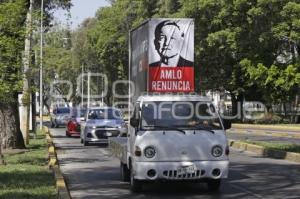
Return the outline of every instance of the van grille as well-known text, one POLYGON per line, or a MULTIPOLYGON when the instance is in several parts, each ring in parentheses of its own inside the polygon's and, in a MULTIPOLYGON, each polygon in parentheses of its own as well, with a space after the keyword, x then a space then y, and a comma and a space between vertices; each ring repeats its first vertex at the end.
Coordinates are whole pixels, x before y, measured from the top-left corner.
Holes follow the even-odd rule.
POLYGON ((190 173, 181 175, 177 175, 177 170, 167 170, 163 171, 163 174, 165 178, 170 179, 199 179, 203 174, 204 176, 205 172, 204 170, 197 170, 193 173, 190 173))

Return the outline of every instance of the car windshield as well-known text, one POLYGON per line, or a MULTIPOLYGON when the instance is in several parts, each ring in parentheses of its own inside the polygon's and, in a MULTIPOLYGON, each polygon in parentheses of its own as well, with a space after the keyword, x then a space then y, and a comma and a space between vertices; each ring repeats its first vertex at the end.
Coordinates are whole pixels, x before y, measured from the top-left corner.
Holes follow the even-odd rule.
POLYGON ((56 110, 56 114, 69 114, 70 113, 70 109, 68 108, 59 108, 56 110))
POLYGON ((121 114, 119 110, 115 109, 92 109, 94 110, 90 110, 88 114, 88 119, 121 119, 121 114))
POLYGON ((83 108, 75 108, 73 109, 72 110, 72 117, 85 117, 86 112, 87 110, 83 108))
POLYGON ((214 107, 211 103, 207 102, 170 102, 157 101, 155 102, 145 102, 142 104, 141 115, 142 128, 146 129, 151 128, 160 128, 164 127, 178 129, 202 129, 211 130, 222 129, 221 123, 218 115, 214 107))

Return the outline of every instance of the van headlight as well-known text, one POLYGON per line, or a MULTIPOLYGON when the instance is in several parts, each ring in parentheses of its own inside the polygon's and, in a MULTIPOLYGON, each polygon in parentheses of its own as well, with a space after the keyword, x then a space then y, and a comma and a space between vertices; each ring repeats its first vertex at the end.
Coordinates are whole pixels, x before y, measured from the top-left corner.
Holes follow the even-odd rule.
POLYGON ((146 158, 153 158, 155 156, 156 152, 155 148, 153 146, 149 146, 144 149, 144 154, 146 158))
POLYGON ((213 147, 211 152, 214 157, 219 157, 223 154, 223 150, 222 147, 217 145, 218 146, 215 146, 213 147))

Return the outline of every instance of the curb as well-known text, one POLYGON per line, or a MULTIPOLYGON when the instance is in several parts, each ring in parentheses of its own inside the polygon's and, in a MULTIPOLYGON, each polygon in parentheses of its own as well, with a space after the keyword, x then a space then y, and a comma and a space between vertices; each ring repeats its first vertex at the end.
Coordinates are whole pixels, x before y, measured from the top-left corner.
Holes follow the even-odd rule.
POLYGON ((300 153, 288 152, 270 149, 268 149, 265 147, 257 145, 245 143, 245 142, 233 140, 229 140, 229 146, 234 148, 252 152, 262 156, 276 159, 281 159, 290 161, 300 163, 300 153))
POLYGON ((53 142, 53 140, 50 134, 50 131, 48 127, 44 126, 44 130, 46 134, 46 138, 48 145, 49 163, 48 162, 49 169, 51 169, 54 173, 54 175, 56 183, 57 195, 57 199, 71 199, 70 193, 67 187, 66 182, 62 173, 60 169, 55 146, 53 142))

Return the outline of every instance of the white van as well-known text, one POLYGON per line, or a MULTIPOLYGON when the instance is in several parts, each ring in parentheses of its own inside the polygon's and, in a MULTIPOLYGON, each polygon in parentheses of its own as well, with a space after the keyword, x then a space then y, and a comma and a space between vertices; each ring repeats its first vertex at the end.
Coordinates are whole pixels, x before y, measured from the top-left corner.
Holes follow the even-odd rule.
POLYGON ((160 95, 156 96, 143 96, 139 97, 135 105, 134 112, 131 118, 128 133, 128 138, 119 138, 110 140, 110 146, 113 152, 121 161, 121 170, 123 181, 130 181, 132 191, 141 191, 144 181, 170 180, 173 181, 200 181, 207 182, 209 190, 219 190, 221 179, 227 178, 228 174, 229 159, 228 158, 229 150, 225 130, 231 127, 231 123, 220 118, 211 101, 207 98, 196 95, 160 95))

